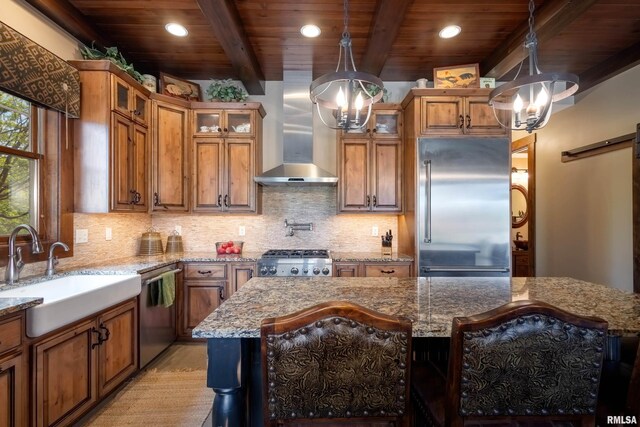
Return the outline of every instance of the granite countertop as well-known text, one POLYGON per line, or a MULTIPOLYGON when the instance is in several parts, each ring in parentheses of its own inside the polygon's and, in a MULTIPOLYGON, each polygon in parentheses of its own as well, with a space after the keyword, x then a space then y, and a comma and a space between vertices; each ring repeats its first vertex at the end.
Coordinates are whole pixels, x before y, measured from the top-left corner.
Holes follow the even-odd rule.
POLYGON ((380 252, 355 252, 331 251, 331 257, 334 262, 359 262, 363 261, 376 262, 410 262, 414 261, 413 257, 395 252, 390 256, 382 256, 380 252))
POLYGON ((601 285, 568 278, 547 277, 527 278, 340 278, 257 278, 252 279, 197 326, 192 335, 199 338, 258 338, 261 319, 268 317, 281 316, 323 302, 333 300, 347 300, 390 315, 405 316, 413 321, 413 337, 450 337, 452 317, 481 313, 514 300, 531 299, 544 301, 578 315, 597 316, 609 321, 609 332, 617 334, 640 334, 640 295, 624 292, 601 285))
MULTIPOLYGON (((19 282, 13 285, 5 285, 0 282, 0 316, 31 307, 43 302, 43 298, 29 298, 28 306, 23 306, 23 299, 10 298, 2 297, 2 291, 30 285, 36 283, 69 275, 88 274, 143 274, 154 269, 178 262, 256 262, 261 256, 264 251, 256 252, 247 251, 237 255, 218 255, 209 251, 202 252, 189 252, 145 257, 141 256, 133 256, 125 257, 87 264, 83 266, 66 269, 62 268, 52 277, 48 278, 42 275, 21 277, 19 282)), ((336 253, 340 258, 333 260, 346 261, 412 261, 411 257, 397 254, 391 257, 382 257, 380 253, 356 252, 331 252, 334 258, 336 253)))
POLYGON ((0 298, 0 316, 11 314, 43 303, 43 298, 35 297, 22 297, 20 298, 0 298))

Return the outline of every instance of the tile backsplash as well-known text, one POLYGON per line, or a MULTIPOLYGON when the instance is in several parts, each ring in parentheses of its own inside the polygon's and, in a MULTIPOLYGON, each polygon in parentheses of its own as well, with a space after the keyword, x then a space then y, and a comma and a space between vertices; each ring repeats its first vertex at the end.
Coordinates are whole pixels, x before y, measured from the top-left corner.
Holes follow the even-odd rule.
MULTIPOLYGON (((379 251, 381 239, 371 235, 372 227, 377 226, 381 235, 387 230, 392 230, 393 236, 397 235, 397 215, 361 214, 336 214, 336 187, 285 187, 263 187, 262 215, 177 215, 159 214, 153 215, 152 224, 161 232, 164 242, 176 225, 181 226, 185 251, 212 251, 216 241, 239 240, 244 241, 244 251, 262 251, 275 248, 324 248, 343 251, 379 251), (296 230, 293 236, 286 236, 285 218, 290 222, 303 223, 313 222, 313 231, 296 230), (246 236, 238 236, 240 226, 245 226, 246 236)), ((393 240, 393 249, 396 250, 397 241, 393 240)))
MULTIPOLYGON (((371 236, 372 227, 376 226, 382 235, 389 229, 397 237, 397 216, 373 214, 336 214, 336 187, 263 187, 263 207, 261 215, 243 215, 127 214, 74 214, 74 229, 88 229, 89 243, 74 244, 74 257, 60 259, 59 268, 73 268, 99 261, 137 255, 141 234, 152 226, 161 232, 164 247, 168 236, 174 229, 176 225, 181 227, 185 251, 209 251, 214 254, 215 241, 243 240, 245 251, 259 252, 275 248, 319 248, 343 251, 376 252, 380 250, 380 237, 371 236), (313 223, 313 231, 296 230, 293 236, 286 236, 285 219, 298 223, 313 223), (112 240, 105 240, 106 227, 112 228, 112 240), (245 228, 245 236, 238 236, 241 225, 245 228)), ((21 276, 44 274, 45 261, 26 265, 21 276)), ((393 240, 393 250, 397 251, 397 240, 393 240)), ((0 275, 4 276, 4 268, 1 268, 0 275)))

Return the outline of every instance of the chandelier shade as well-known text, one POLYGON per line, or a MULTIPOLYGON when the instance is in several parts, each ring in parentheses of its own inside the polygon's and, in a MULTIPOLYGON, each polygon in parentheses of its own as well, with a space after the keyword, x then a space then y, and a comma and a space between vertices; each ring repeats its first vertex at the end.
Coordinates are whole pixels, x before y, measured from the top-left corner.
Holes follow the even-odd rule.
POLYGON ((553 104, 574 94, 579 89, 579 78, 575 74, 563 72, 553 72, 545 73, 541 72, 538 66, 537 49, 537 39, 534 28, 534 19, 533 14, 535 7, 533 0, 529 1, 529 32, 526 36, 524 46, 529 52, 529 75, 519 77, 519 70, 514 80, 503 84, 495 88, 489 95, 489 103, 493 108, 497 120, 503 127, 515 130, 525 130, 530 133, 546 125, 551 115, 553 104), (508 110, 511 115, 509 122, 504 120, 504 114, 499 114, 497 110, 508 110))
POLYGON ((351 47, 351 39, 348 29, 348 0, 344 0, 344 30, 339 45, 339 54, 338 63, 335 71, 321 76, 313 81, 310 86, 310 98, 318 111, 318 115, 323 123, 330 128, 344 130, 364 128, 371 115, 372 105, 380 100, 383 96, 384 86, 382 81, 378 76, 356 70, 351 47))

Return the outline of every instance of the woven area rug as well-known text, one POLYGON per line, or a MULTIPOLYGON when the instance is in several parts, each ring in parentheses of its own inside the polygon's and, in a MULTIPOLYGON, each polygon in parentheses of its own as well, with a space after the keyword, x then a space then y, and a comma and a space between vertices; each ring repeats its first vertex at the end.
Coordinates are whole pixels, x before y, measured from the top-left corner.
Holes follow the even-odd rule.
POLYGON ((128 384, 84 425, 93 427, 136 426, 170 426, 201 427, 211 409, 212 401, 214 395, 212 390, 206 387, 206 370, 160 372, 153 370, 141 373, 128 384))

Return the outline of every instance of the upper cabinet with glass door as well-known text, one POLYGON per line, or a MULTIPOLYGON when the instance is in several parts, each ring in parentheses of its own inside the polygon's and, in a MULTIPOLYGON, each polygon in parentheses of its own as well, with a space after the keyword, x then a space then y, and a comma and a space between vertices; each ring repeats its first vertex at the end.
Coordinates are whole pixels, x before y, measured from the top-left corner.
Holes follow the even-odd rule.
POLYGON ((132 86, 116 75, 112 73, 111 77, 112 93, 112 109, 120 113, 126 117, 144 126, 148 126, 150 113, 149 108, 149 98, 136 88, 132 86))
POLYGON ((250 110, 236 109, 232 110, 203 108, 195 107, 193 114, 193 131, 195 136, 244 137, 255 137, 255 110, 250 110))
MULTIPOLYGON (((361 137, 381 139, 396 139, 400 137, 401 133, 401 112, 400 107, 396 104, 377 103, 373 105, 370 117, 366 124, 363 128, 351 130, 347 132, 343 132, 343 135, 351 137, 361 137)), ((366 118, 367 111, 365 109, 359 117, 366 118)))

